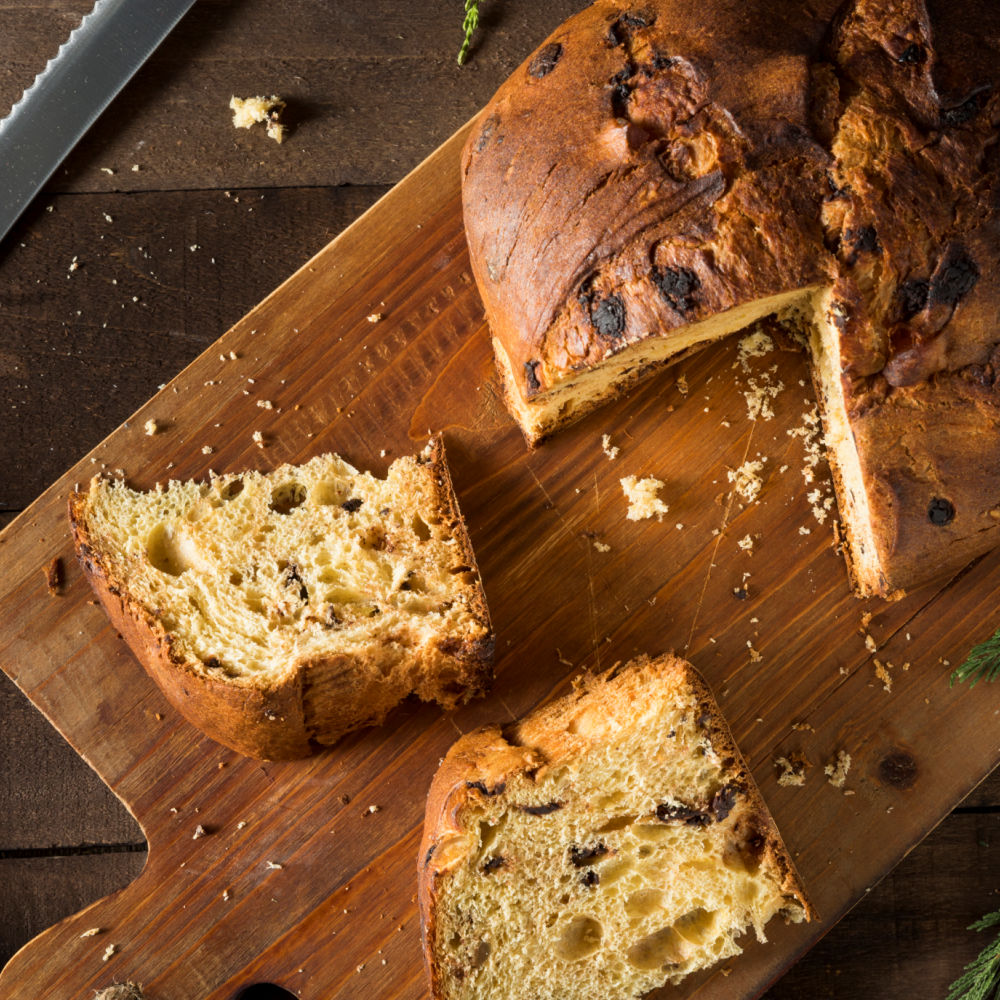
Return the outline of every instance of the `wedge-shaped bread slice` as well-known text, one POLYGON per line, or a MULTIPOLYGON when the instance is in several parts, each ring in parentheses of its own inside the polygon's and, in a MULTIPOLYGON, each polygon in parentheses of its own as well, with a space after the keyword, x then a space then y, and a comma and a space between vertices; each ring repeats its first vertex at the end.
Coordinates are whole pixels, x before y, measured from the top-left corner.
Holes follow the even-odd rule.
POLYGON ((486 603, 467 531, 460 515, 440 440, 435 440, 421 456, 394 460, 385 480, 360 472, 335 455, 322 455, 297 468, 286 464, 266 475, 255 471, 214 477, 205 483, 175 481, 144 494, 99 478, 70 499, 70 515, 79 561, 112 622, 178 711, 212 738, 249 756, 277 759, 308 755, 318 744, 332 744, 347 732, 378 722, 410 693, 448 707, 484 690, 491 674, 493 639, 486 603))
POLYGON ((599 1000, 634 997, 741 952, 735 938, 751 927, 762 941, 766 924, 777 912, 796 923, 813 915, 790 857, 708 688, 690 664, 667 654, 655 660, 642 658, 579 686, 574 693, 506 728, 488 727, 461 738, 449 752, 432 782, 419 861, 420 904, 426 957, 434 1000, 517 997, 599 1000))

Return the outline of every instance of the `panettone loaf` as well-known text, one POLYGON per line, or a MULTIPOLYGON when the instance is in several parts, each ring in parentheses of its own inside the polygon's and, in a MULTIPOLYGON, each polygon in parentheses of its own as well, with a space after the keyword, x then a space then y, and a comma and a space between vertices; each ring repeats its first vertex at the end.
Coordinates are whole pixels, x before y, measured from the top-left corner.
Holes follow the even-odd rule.
POLYGON ((212 738, 250 756, 273 759, 303 756, 353 730, 376 723, 410 693, 448 707, 484 690, 490 678, 493 638, 485 599, 467 532, 459 511, 439 438, 421 456, 396 459, 383 480, 358 471, 336 455, 317 456, 301 466, 284 465, 265 475, 255 471, 212 477, 207 483, 173 482, 145 494, 98 477, 70 499, 70 515, 79 561, 111 620, 176 709, 212 738))
POLYGON ((663 364, 772 312, 808 339, 853 579, 860 594, 888 594, 962 565, 1000 542, 1000 269, 1000 146, 995 139, 1000 118, 1000 6, 987 0, 819 0, 808 5, 797 0, 599 0, 558 29, 499 89, 470 135, 463 157, 463 205, 472 266, 484 302, 508 404, 532 444, 576 419, 663 364))
POLYGON ((432 1000, 501 1000, 505 998, 612 1000, 635 997, 741 952, 736 938, 751 927, 761 941, 766 923, 777 913, 795 922, 814 915, 777 830, 707 686, 691 666, 670 654, 654 659, 643 658, 589 680, 570 695, 507 727, 488 727, 461 738, 449 752, 432 781, 419 860, 419 901, 432 1000))

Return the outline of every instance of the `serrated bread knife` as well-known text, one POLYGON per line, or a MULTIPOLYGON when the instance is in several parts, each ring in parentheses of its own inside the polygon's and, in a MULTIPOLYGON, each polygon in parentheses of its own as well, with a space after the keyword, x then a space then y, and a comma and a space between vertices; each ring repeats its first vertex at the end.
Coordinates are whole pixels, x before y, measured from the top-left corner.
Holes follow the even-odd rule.
POLYGON ((76 143, 193 4, 195 0, 97 0, 94 6, 0 124, 0 241, 3 237, 76 143))

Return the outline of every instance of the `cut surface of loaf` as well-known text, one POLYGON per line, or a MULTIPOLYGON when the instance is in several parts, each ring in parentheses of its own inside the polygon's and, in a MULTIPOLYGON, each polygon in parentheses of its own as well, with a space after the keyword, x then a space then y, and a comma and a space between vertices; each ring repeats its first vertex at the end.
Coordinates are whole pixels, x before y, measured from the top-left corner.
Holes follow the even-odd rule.
POLYGON ((655 659, 642 658, 586 682, 568 696, 507 727, 488 727, 463 737, 451 749, 432 781, 418 866, 424 948, 434 1000, 481 1000, 514 997, 608 1000, 635 997, 741 952, 737 937, 751 929, 763 941, 765 924, 777 913, 794 922, 814 916, 789 855, 708 688, 692 666, 669 654, 655 659))
POLYGON ((663 365, 772 313, 807 333, 851 574, 858 593, 888 596, 963 565, 1000 543, 1000 203, 999 90, 995 85, 1000 6, 988 0, 944 4, 927 0, 757 0, 735 3, 724 0, 599 0, 558 28, 497 92, 471 133, 463 155, 463 206, 471 263, 485 306, 507 403, 532 445, 573 422, 663 365))
POLYGON ((254 471, 212 477, 208 482, 173 482, 146 493, 98 477, 70 499, 70 515, 79 561, 115 626, 179 711, 217 741, 255 757, 282 758, 306 755, 318 744, 331 744, 350 731, 379 721, 410 693, 448 707, 484 690, 490 678, 493 638, 484 595, 466 528, 459 512, 439 438, 422 455, 394 460, 384 480, 357 470, 336 455, 321 455, 298 467, 284 465, 267 474, 254 471))

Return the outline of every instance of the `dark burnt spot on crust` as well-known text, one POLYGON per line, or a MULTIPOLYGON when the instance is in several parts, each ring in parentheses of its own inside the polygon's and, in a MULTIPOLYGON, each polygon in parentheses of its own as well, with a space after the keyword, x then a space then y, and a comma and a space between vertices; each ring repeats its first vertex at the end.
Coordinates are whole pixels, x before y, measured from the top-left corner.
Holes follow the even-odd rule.
POLYGON ((499 869, 505 864, 505 859, 501 856, 497 855, 488 859, 483 865, 481 871, 486 874, 489 874, 499 869))
POLYGON ((657 288, 672 309, 682 314, 690 312, 695 306, 695 295, 701 284, 697 274, 691 269, 684 267, 653 267, 652 279, 657 288))
POLYGON ((929 281, 922 279, 909 279, 901 284, 897 291, 897 298, 901 319, 906 320, 921 312, 927 305, 930 287, 929 281))
POLYGON ((916 781, 918 770, 916 762, 909 752, 900 748, 896 748, 887 753, 878 764, 878 778, 884 784, 900 790, 904 790, 912 786, 916 781))
POLYGON ((363 501, 361 498, 351 498, 341 504, 342 509, 349 513, 354 513, 358 511, 362 505, 363 501))
POLYGON ((539 79, 549 74, 556 66, 563 52, 562 45, 556 41, 545 46, 535 54, 528 67, 528 72, 531 77, 539 79))
POLYGON ((526 383, 529 397, 539 391, 541 386, 537 373, 537 369, 541 361, 537 360, 525 362, 524 369, 526 383))
POLYGON ((954 519, 955 513, 955 509, 952 503, 948 500, 944 498, 933 498, 930 502, 927 513, 928 517, 932 524, 939 526, 945 525, 949 523, 954 519))
POLYGON ((861 254, 880 254, 882 250, 875 227, 868 225, 852 229, 846 229, 843 238, 844 247, 849 251, 847 260, 848 264, 853 264, 861 254))
POLYGON ((436 848, 436 844, 432 844, 427 851, 425 855, 423 863, 424 867, 426 867, 430 864, 431 860, 436 848))
POLYGON ((517 808, 523 813, 534 816, 540 816, 547 815, 559 810, 563 807, 563 803, 558 801, 555 801, 538 805, 518 805, 517 808))
POLYGON ((593 327, 602 338, 609 340, 619 339, 625 333, 626 317, 625 303, 619 294, 612 294, 603 299, 591 309, 590 316, 593 327))
POLYGON ((941 110, 941 123, 947 127, 956 127, 967 123, 977 116, 983 108, 992 89, 992 84, 985 84, 975 90, 964 100, 958 104, 941 110))
POLYGON ((721 787, 713 796, 710 806, 710 810, 714 816, 716 822, 722 822, 727 818, 738 800, 741 790, 737 784, 730 783, 721 787))
POLYGON ((704 810, 682 803, 664 803, 656 807, 655 813, 657 818, 662 822, 682 822, 687 825, 698 826, 708 825, 711 821, 711 817, 704 810))
POLYGON ((979 268, 965 250, 960 247, 951 247, 939 264, 930 282, 928 300, 930 304, 944 304, 950 306, 956 305, 977 283, 980 275, 979 268))
POLYGON ((470 782, 466 781, 466 788, 479 791, 483 795, 487 797, 492 797, 500 795, 505 791, 506 786, 506 782, 500 782, 492 787, 488 787, 483 781, 478 781, 470 782))
POLYGON ((906 65, 911 65, 922 64, 926 58, 926 53, 923 47, 916 42, 907 44, 896 58, 898 63, 906 65))
POLYGON ((495 115, 491 115, 485 121, 481 129, 474 148, 475 153, 482 153, 489 143, 499 122, 499 118, 495 115))
POLYGON ((584 873, 581 877, 582 884, 590 888, 596 887, 600 881, 600 877, 598 872, 592 869, 590 869, 584 873))
POLYGON ((652 26, 655 22, 655 14, 643 9, 633 9, 622 14, 610 24, 606 37, 607 43, 612 46, 622 45, 629 40, 635 31, 652 26))
POLYGON ((581 847, 574 845, 569 848, 569 859, 573 866, 579 868, 586 867, 590 865, 596 860, 607 855, 609 851, 603 842, 599 842, 594 845, 589 847, 581 847))

